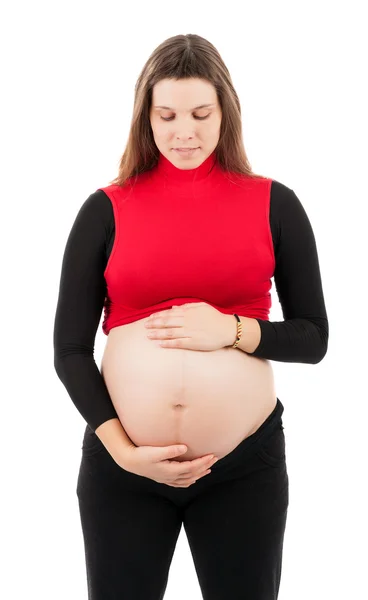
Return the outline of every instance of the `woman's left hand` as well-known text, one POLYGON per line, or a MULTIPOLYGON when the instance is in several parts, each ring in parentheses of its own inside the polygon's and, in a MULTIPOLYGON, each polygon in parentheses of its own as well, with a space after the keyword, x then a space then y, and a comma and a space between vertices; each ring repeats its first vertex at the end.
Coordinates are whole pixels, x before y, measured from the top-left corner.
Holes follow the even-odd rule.
POLYGON ((215 350, 232 345, 236 338, 237 326, 235 318, 231 315, 225 314, 204 302, 185 304, 155 313, 145 320, 145 325, 148 329, 148 338, 154 340, 159 340, 159 345, 165 347, 206 351, 215 350), (230 319, 234 319, 233 331, 231 331, 230 319))

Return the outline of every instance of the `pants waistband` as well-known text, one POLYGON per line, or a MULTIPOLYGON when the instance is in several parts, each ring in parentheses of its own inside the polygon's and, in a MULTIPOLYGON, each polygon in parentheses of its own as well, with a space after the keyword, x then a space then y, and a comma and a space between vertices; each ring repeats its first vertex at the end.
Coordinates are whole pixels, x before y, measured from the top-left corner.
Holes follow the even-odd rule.
POLYGON ((241 455, 244 460, 248 456, 253 455, 260 447, 268 437, 268 436, 272 434, 276 427, 282 425, 282 415, 284 411, 284 406, 278 397, 274 410, 270 414, 255 432, 246 438, 228 454, 224 457, 218 460, 210 469, 214 471, 227 467, 236 462, 241 455))

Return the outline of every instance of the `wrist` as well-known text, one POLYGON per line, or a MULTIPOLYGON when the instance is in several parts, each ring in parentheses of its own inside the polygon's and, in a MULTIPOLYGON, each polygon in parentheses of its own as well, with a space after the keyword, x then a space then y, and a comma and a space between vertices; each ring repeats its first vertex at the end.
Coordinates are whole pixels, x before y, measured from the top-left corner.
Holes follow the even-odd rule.
POLYGON ((125 456, 128 455, 131 448, 136 446, 127 434, 121 423, 119 418, 112 418, 102 424, 96 428, 95 433, 103 444, 109 453, 116 462, 119 461, 122 465, 125 461, 125 456))
POLYGON ((225 347, 231 347, 235 343, 237 336, 237 322, 236 318, 232 315, 225 315, 226 319, 226 324, 225 333, 226 331, 225 340, 225 347))
POLYGON ((114 449, 114 451, 111 455, 115 462, 122 468, 130 472, 132 457, 133 450, 138 447, 134 445, 129 446, 122 446, 119 448, 114 449))

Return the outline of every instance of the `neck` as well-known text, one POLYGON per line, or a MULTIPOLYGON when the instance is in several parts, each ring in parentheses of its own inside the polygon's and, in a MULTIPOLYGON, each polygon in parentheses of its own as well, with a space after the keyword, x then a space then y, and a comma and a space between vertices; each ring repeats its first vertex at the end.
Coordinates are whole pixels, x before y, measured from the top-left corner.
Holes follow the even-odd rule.
POLYGON ((214 150, 199 166, 188 169, 183 169, 176 166, 160 152, 156 170, 158 175, 164 178, 167 183, 181 186, 183 185, 190 184, 189 185, 206 182, 210 176, 216 164, 216 154, 214 150))

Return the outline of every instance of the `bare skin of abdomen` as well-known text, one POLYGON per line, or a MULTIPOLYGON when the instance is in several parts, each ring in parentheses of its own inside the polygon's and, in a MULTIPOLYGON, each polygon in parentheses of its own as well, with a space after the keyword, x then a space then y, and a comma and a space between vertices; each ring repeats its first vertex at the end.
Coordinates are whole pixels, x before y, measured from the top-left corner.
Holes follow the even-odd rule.
POLYGON ((147 338, 147 330, 144 326, 144 319, 110 329, 101 364, 101 371, 116 411, 127 434, 136 446, 148 445, 161 446, 183 443, 189 448, 186 453, 177 457, 177 461, 190 460, 211 453, 221 458, 233 450, 239 443, 258 429, 275 407, 277 401, 272 366, 268 360, 256 358, 238 349, 227 347, 212 351, 203 351, 158 347, 156 342, 147 338))

